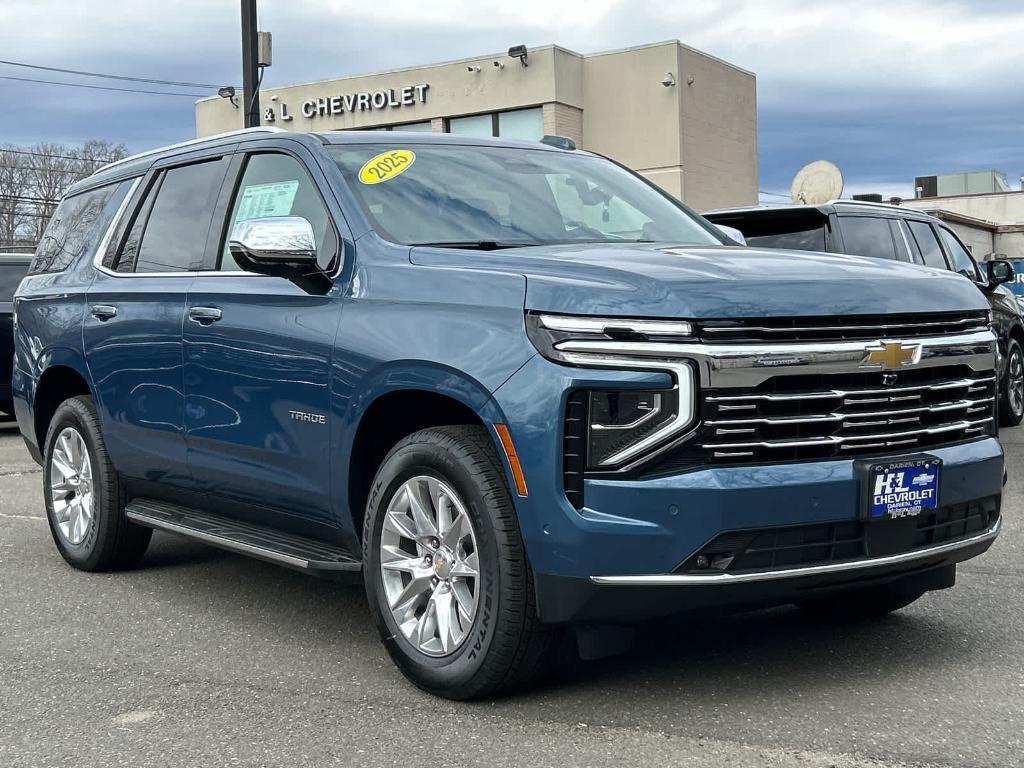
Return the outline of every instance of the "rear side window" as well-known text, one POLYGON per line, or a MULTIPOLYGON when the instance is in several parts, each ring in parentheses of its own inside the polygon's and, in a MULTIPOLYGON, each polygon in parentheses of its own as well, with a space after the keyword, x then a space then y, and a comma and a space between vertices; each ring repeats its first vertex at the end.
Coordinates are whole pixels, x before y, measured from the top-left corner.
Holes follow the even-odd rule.
POLYGON ((809 251, 826 251, 826 219, 821 215, 781 215, 741 217, 735 216, 713 217, 713 222, 736 228, 743 233, 748 245, 752 247, 809 251))
POLYGON ((888 218, 856 217, 844 217, 840 219, 844 246, 843 253, 875 258, 894 260, 897 258, 888 218))
POLYGON ((946 270, 948 267, 939 244, 932 228, 927 222, 919 221, 906 221, 911 233, 920 251, 925 266, 946 270))
POLYGON ((132 184, 131 179, 65 198, 53 214, 40 242, 28 274, 56 273, 66 269, 85 253, 94 251, 132 184))
POLYGON ((216 203, 227 167, 227 161, 219 159, 169 169, 152 185, 131 227, 117 263, 116 271, 142 273, 191 271, 201 268, 216 203))

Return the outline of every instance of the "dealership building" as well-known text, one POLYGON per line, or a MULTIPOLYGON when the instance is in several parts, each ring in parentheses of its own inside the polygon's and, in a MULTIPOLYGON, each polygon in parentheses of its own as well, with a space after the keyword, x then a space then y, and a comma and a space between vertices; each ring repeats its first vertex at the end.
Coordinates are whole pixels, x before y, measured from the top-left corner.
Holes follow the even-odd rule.
MULTIPOLYGON (((604 52, 584 55, 551 45, 404 69, 263 89, 260 94, 261 122, 294 131, 349 130, 405 130, 538 140, 547 133, 571 137, 580 148, 604 154, 627 165, 698 210, 758 203, 756 80, 752 73, 675 41, 604 52)), ((214 96, 196 103, 196 135, 203 136, 241 127, 243 94, 231 99, 214 96)))

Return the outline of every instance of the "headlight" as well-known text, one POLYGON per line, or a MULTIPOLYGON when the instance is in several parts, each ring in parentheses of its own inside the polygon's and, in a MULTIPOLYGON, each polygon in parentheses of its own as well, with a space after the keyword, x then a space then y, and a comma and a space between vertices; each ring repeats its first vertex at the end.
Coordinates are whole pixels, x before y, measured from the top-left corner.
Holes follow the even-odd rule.
POLYGON ((660 391, 614 390, 589 391, 587 458, 587 469, 607 468, 622 463, 643 450, 637 450, 649 437, 658 435, 672 425, 679 415, 679 388, 660 391))
MULTIPOLYGON (((671 377, 671 384, 663 389, 598 389, 578 390, 572 394, 566 421, 566 436, 573 446, 586 447, 584 467, 588 470, 610 470, 631 467, 643 458, 685 432, 695 421, 695 372, 692 364, 677 356, 676 344, 685 352, 685 346, 696 341, 694 324, 689 321, 623 318, 601 318, 533 313, 526 316, 528 335, 541 354, 549 359, 572 365, 621 370, 633 369, 666 373, 671 377)), ((581 460, 579 447, 570 451, 575 462, 581 460)))
POLYGON ((547 358, 565 362, 576 342, 605 342, 618 343, 627 342, 691 343, 696 341, 694 324, 684 320, 662 320, 631 318, 603 318, 531 313, 526 316, 527 333, 536 348, 547 358))

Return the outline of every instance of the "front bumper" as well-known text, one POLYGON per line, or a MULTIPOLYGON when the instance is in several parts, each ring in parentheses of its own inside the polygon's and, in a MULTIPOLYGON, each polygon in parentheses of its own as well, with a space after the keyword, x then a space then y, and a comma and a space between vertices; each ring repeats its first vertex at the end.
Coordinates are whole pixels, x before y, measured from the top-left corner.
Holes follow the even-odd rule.
MULTIPOLYGON (((536 579, 540 617, 549 622, 637 620, 702 608, 793 602, 805 596, 908 577, 923 579, 926 589, 950 581, 954 564, 986 551, 998 533, 997 519, 990 520, 985 527, 932 548, 923 545, 854 562, 829 562, 824 569, 769 569, 764 574, 682 573, 678 568, 715 537, 727 532, 858 522, 862 481, 852 458, 731 466, 709 466, 669 475, 633 478, 594 475, 584 481, 584 506, 578 510, 569 503, 563 490, 561 433, 551 425, 551 412, 563 413, 566 393, 578 388, 664 388, 668 374, 659 371, 591 369, 563 366, 536 357, 495 393, 495 401, 504 414, 518 415, 508 422, 531 492, 515 500, 521 531, 536 579)), ((938 498, 942 507, 1001 499, 1004 476, 1003 449, 994 437, 982 437, 923 451, 943 461, 938 498)), ((993 357, 976 355, 980 365, 991 371, 993 357)), ((738 376, 731 368, 721 375, 738 376)))

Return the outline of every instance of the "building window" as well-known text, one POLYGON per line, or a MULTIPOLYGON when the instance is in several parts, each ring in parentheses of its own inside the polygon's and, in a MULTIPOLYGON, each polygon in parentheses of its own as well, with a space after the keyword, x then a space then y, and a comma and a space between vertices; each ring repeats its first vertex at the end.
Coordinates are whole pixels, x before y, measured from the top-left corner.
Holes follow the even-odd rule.
POLYGON ((389 126, 387 130, 411 132, 432 132, 432 125, 431 121, 422 121, 424 122, 409 123, 389 126))
POLYGON ((489 114, 483 114, 464 117, 452 118, 448 119, 448 132, 453 134, 466 136, 481 137, 489 137, 494 136, 493 115, 489 114))
POLYGON ((538 141, 544 136, 542 108, 532 108, 503 112, 498 114, 498 135, 505 138, 519 139, 533 141, 538 141))
POLYGON ((540 140, 544 134, 542 108, 531 108, 453 118, 448 118, 446 132, 458 135, 478 137, 499 137, 535 141, 540 140))

